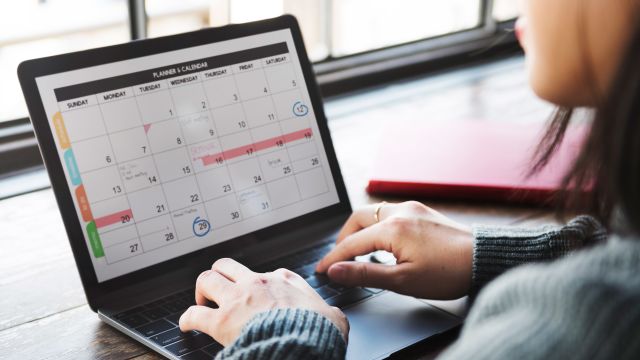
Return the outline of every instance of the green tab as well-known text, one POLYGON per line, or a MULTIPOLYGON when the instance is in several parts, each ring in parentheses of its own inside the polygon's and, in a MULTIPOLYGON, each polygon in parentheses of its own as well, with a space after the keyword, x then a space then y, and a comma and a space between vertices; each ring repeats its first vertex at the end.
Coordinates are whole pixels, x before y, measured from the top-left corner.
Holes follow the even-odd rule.
POLYGON ((93 253, 96 258, 104 257, 104 251, 100 239, 94 220, 93 222, 88 223, 86 228, 93 253))

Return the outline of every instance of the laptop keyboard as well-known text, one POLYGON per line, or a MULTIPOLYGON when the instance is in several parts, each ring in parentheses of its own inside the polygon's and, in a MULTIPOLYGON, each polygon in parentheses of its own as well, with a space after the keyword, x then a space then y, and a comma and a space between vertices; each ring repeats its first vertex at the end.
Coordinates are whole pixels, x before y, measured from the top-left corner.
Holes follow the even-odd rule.
MULTIPOLYGON (((183 333, 178 329, 178 321, 182 313, 190 306, 194 304, 194 289, 189 289, 182 292, 170 295, 155 301, 115 315, 115 319, 180 358, 187 360, 210 359, 216 355, 223 347, 206 334, 195 331, 183 333)), ((328 304, 342 308, 367 298, 380 291, 375 289, 354 288, 332 283, 326 275, 315 273, 315 265, 332 247, 333 243, 327 243, 260 266, 252 270, 259 272, 268 272, 280 268, 287 268, 302 276, 328 304)))

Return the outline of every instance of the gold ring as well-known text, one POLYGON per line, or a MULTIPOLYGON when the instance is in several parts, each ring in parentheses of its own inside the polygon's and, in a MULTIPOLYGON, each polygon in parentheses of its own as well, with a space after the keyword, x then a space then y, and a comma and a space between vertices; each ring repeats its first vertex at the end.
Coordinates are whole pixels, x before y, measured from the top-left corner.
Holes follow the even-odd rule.
POLYGON ((375 209, 374 214, 374 219, 375 223, 378 223, 380 221, 379 216, 381 210, 383 206, 387 204, 387 202, 385 201, 381 201, 383 202, 378 203, 375 209))

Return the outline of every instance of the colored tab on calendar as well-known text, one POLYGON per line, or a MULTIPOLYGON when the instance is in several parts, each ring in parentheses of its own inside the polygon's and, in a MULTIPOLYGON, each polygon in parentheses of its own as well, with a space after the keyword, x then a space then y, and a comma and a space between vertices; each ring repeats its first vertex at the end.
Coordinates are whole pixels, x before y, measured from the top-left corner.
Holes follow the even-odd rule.
POLYGON ((55 129, 56 134, 60 145, 62 149, 66 149, 70 147, 70 142, 61 112, 57 111, 53 117, 53 122, 55 129))
POLYGON ((84 190, 84 185, 80 185, 80 186, 76 188, 75 192, 78 203, 82 217, 82 219, 86 222, 93 220, 93 217, 91 211, 89 202, 87 198, 85 188, 84 190))
POLYGON ((107 226, 117 223, 121 223, 124 224, 129 222, 133 219, 133 215, 131 209, 127 209, 95 219, 95 227, 100 228, 107 226))
POLYGON ((87 232, 92 251, 95 258, 100 258, 104 256, 104 251, 97 229, 95 222, 91 221, 93 222, 88 223, 86 227, 87 232))
POLYGON ((219 163, 223 160, 230 160, 244 155, 251 154, 256 151, 260 151, 275 147, 282 146, 287 143, 303 139, 310 139, 312 135, 312 131, 311 128, 306 128, 301 130, 285 134, 284 135, 260 141, 255 143, 234 148, 216 154, 204 156, 200 158, 204 166, 219 163))
POLYGON ((72 149, 65 150, 64 157, 65 161, 68 171, 72 184, 77 186, 81 184, 82 182, 75 158, 72 149))
POLYGON ((303 129, 298 131, 286 134, 282 135, 286 144, 287 143, 303 139, 310 139, 312 136, 312 132, 311 128, 306 128, 308 129, 303 129))

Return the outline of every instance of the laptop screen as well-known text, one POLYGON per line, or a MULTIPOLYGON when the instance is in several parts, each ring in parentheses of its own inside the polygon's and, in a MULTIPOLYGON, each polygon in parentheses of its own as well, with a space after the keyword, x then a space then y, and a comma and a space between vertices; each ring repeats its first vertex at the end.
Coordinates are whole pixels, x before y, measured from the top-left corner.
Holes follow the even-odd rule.
POLYGON ((290 29, 251 36, 38 77, 36 82, 83 231, 98 281, 102 282, 338 203, 339 199, 290 29))

